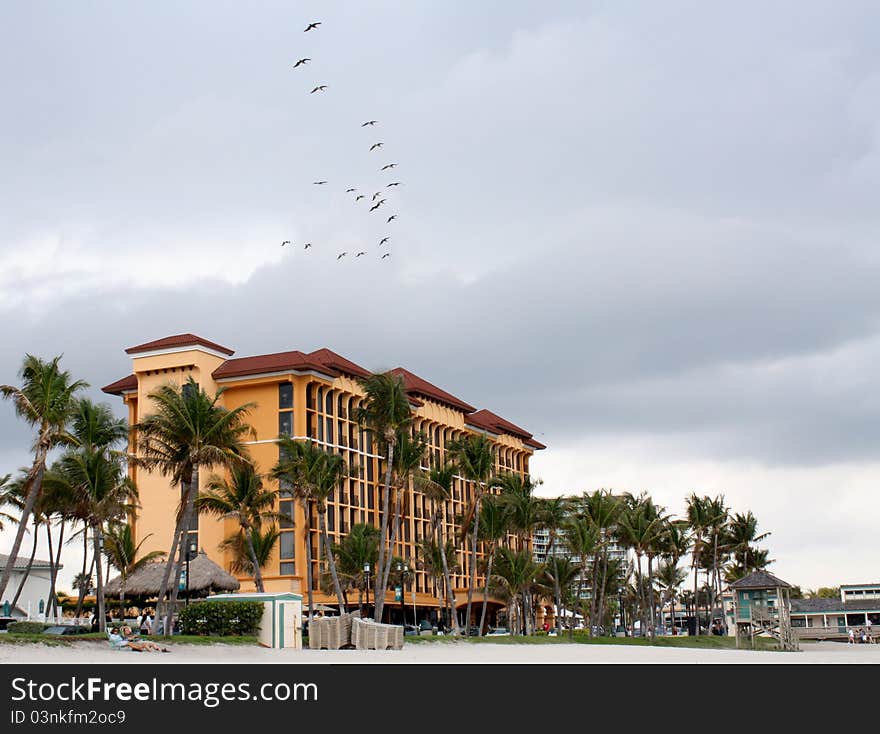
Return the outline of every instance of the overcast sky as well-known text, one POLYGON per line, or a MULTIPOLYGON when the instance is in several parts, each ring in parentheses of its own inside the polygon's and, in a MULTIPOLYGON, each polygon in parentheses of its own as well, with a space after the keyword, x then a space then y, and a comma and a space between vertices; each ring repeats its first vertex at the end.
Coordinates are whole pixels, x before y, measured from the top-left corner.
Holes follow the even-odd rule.
MULTIPOLYGON (((734 511, 753 510, 769 538, 774 573, 805 588, 877 580, 875 490, 878 481, 880 309, 877 193, 880 181, 880 6, 873 2, 452 2, 85 2, 21 2, 6 3, 0 30, 0 324, 0 382, 15 382, 23 354, 64 355, 63 365, 96 388, 131 372, 124 347, 172 334, 191 331, 235 349, 237 356, 327 346, 373 370, 402 365, 466 400, 526 427, 550 447, 533 461, 545 495, 603 488, 649 493, 678 515, 688 493, 724 494, 734 511), (386 203, 369 213, 372 194, 382 189, 386 203)), ((0 406, 0 474, 28 462, 29 434, 7 404, 0 406)))

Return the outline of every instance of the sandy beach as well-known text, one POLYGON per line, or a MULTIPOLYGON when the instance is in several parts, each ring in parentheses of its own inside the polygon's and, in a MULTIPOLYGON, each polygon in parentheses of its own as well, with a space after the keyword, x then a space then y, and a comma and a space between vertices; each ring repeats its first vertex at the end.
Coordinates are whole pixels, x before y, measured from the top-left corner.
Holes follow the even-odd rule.
POLYGON ((880 663, 880 645, 851 645, 830 642, 803 644, 800 652, 788 653, 742 650, 707 650, 680 648, 577 644, 521 645, 447 643, 407 645, 401 651, 315 650, 275 650, 252 646, 206 645, 171 645, 172 653, 139 653, 111 650, 102 642, 82 641, 67 647, 33 644, 0 646, 0 664, 36 663, 41 664, 89 663, 142 664, 221 663, 225 665, 240 663, 283 664, 544 664, 548 663, 579 664, 610 663, 747 664, 880 663))

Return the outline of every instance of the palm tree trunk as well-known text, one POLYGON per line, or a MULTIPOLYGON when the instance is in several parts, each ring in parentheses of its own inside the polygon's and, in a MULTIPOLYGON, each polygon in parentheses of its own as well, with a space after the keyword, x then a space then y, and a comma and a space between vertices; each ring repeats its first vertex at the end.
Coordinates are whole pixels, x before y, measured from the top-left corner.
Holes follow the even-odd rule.
POLYGON ((385 561, 385 547, 388 537, 388 528, 390 497, 391 477, 393 465, 394 449, 394 443, 388 441, 387 462, 383 492, 383 501, 381 509, 380 539, 377 562, 377 571, 374 584, 375 614, 377 621, 381 620, 384 604, 385 588, 383 584, 381 569, 384 569, 385 561))
MULTIPOLYGON (((188 529, 189 521, 188 509, 191 505, 192 483, 193 472, 190 472, 188 476, 184 476, 182 483, 185 488, 185 493, 181 506, 181 511, 177 519, 172 539, 172 543, 161 581, 158 596, 156 620, 164 619, 163 634, 170 635, 171 605, 170 600, 166 606, 165 599, 169 592, 169 584, 172 571, 175 566, 175 559, 179 546, 182 542, 182 533, 188 529)), ((175 583, 175 588, 179 585, 175 583)))
POLYGON ((34 538, 31 552, 28 563, 24 572, 21 582, 20 582, 15 595, 12 601, 12 607, 15 607, 19 599, 32 567, 35 557, 38 541, 38 526, 35 520, 34 527, 34 538))
POLYGON ((313 585, 313 581, 311 543, 311 509, 309 499, 303 500, 304 512, 306 564, 306 576, 308 600, 308 621, 311 622, 314 616, 313 585))
POLYGON ((479 628, 479 634, 482 634, 484 627, 486 618, 488 599, 488 586, 492 571, 492 567, 494 559, 494 548, 488 550, 489 554, 487 562, 487 566, 484 586, 483 589, 483 604, 479 628))
POLYGON ((598 593, 598 612, 600 619, 600 625, 605 621, 605 603, 607 580, 608 558, 607 544, 602 548, 601 563, 601 581, 598 593))
MULTIPOLYGON (((450 615, 453 628, 453 635, 456 637, 460 635, 460 630, 457 619, 455 598, 453 590, 446 552, 446 540, 442 525, 442 519, 437 523, 437 533, 444 578, 446 589, 446 599, 451 613, 450 615)), ((438 520, 440 519, 438 512, 438 520)))
POLYGON ((700 549, 695 545, 693 562, 694 578, 694 596, 693 601, 695 617, 695 635, 699 637, 700 633, 699 608, 698 603, 698 574, 700 549))
POLYGON ((400 533, 400 526, 402 511, 402 505, 403 487, 397 489, 395 503, 395 513, 390 542, 390 550, 385 562, 384 570, 382 568, 383 578, 383 589, 387 589, 388 587, 392 562, 400 533))
POLYGON ((466 625, 466 635, 470 637, 471 625, 471 616, 473 592, 476 585, 477 557, 477 551, 480 513, 481 497, 479 483, 476 479, 475 481, 474 502, 475 500, 474 527, 472 532, 470 576, 467 599, 467 607, 465 623, 466 625))
POLYGON ((94 553, 96 561, 96 581, 97 613, 100 632, 106 632, 106 619, 102 569, 102 565, 100 555, 102 537, 100 526, 93 526, 93 535, 94 553))
POLYGON ((655 607, 654 600, 653 577, 653 555, 649 553, 647 556, 648 562, 648 586, 649 602, 650 620, 651 638, 653 639, 656 635, 656 630, 655 607))
POLYGON ((44 604, 45 619, 48 620, 51 613, 51 601, 54 583, 55 568, 54 555, 54 550, 51 526, 51 516, 46 516, 46 527, 49 562, 50 584, 50 589, 44 604))
POLYGON ((19 523, 6 566, 0 579, 0 599, 3 599, 13 569, 16 562, 28 523, 42 489, 42 481, 45 470, 45 464, 49 446, 47 439, 41 437, 36 450, 35 459, 24 485, 27 489, 25 494, 26 498, 19 523))
POLYGON ((63 518, 59 529, 59 534, 57 551, 53 560, 50 546, 50 558, 52 562, 49 597, 46 604, 47 612, 57 615, 57 600, 56 587, 58 571, 60 564, 60 557, 63 543, 65 528, 65 523, 63 518))
POLYGON ((590 602, 589 625, 590 625, 589 632, 590 637, 594 636, 593 630, 596 625, 596 620, 598 605, 600 571, 601 563, 601 552, 597 552, 593 554, 592 567, 591 598, 590 602))
MULTIPOLYGON (((90 579, 93 572, 95 563, 93 557, 87 569, 86 565, 88 561, 88 539, 87 526, 84 526, 83 531, 84 550, 83 567, 83 574, 88 573, 88 578, 90 579)), ((81 587, 78 591, 78 599, 75 617, 79 618, 82 614, 86 589, 81 587)))
POLYGON ((253 570, 253 574, 256 591, 260 593, 265 592, 260 566, 255 551, 253 543, 253 538, 250 527, 242 526, 242 532, 244 533, 248 552, 253 570))
MULTIPOLYGON (((173 616, 179 594, 180 586, 179 581, 183 568, 186 553, 188 552, 186 538, 189 533, 194 502, 197 487, 189 486, 186 494, 185 505, 179 537, 177 543, 177 558, 174 567, 174 579, 170 587, 168 604, 165 613, 165 635, 173 635, 173 616)), ((195 484, 191 480, 190 485, 195 484)), ((166 566, 166 575, 168 570, 166 566)))
POLYGON ((327 532, 324 512, 319 512, 319 524, 322 537, 323 538, 331 576, 340 610, 340 613, 344 612, 345 606, 345 601, 339 580, 337 570, 328 531, 327 532))

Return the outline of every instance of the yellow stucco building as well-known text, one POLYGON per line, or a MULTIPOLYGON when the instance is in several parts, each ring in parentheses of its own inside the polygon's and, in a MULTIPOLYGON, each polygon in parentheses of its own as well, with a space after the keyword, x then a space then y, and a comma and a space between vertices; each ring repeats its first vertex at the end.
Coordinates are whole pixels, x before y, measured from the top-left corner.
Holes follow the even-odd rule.
MULTIPOLYGON (((255 432, 248 446, 258 472, 265 474, 278 459, 277 437, 280 433, 311 440, 343 457, 350 472, 328 506, 327 522, 332 542, 338 542, 356 522, 378 525, 384 463, 370 436, 351 418, 363 394, 357 378, 369 376, 368 370, 326 348, 307 353, 298 350, 233 359, 233 350, 192 334, 181 334, 142 344, 125 350, 132 357, 132 374, 104 387, 104 392, 123 398, 131 426, 151 412, 149 393, 166 382, 181 384, 190 376, 210 395, 223 387, 222 403, 229 409, 252 401, 257 406, 247 417, 255 432)), ((528 474, 530 456, 545 447, 523 429, 487 410, 480 410, 404 369, 398 368, 413 409, 414 429, 425 433, 434 459, 443 460, 448 443, 472 431, 488 435, 496 446, 496 470, 528 474)), ((132 467, 131 472, 139 490, 141 507, 133 523, 136 542, 146 539, 141 552, 169 549, 181 491, 159 474, 132 467)), ((266 591, 305 591, 305 536, 303 511, 279 487, 279 509, 294 518, 294 524, 283 523, 274 555, 262 570, 266 591)), ((422 537, 429 534, 431 506, 419 491, 408 495, 396 553, 418 569, 416 549, 422 537)), ((201 515, 190 530, 199 547, 223 568, 230 569, 231 552, 219 549, 220 542, 238 530, 232 521, 201 515)), ((409 610, 417 605, 420 617, 438 608, 436 581, 420 568, 404 590, 404 601, 409 610)), ((446 537, 454 537, 456 516, 462 514, 471 496, 473 484, 459 478, 443 515, 446 537)), ((459 610, 465 605, 468 579, 468 555, 462 547, 458 552, 458 571, 452 576, 459 610)), ((317 583, 323 564, 324 551, 316 525, 307 533, 312 544, 313 576, 317 583)), ((398 607, 392 588, 385 599, 391 617, 398 607)), ((316 601, 335 605, 337 598, 316 591, 316 601)), ((252 579, 239 576, 243 590, 253 589, 252 579)), ((198 481, 203 488, 210 474, 204 470, 198 481)))

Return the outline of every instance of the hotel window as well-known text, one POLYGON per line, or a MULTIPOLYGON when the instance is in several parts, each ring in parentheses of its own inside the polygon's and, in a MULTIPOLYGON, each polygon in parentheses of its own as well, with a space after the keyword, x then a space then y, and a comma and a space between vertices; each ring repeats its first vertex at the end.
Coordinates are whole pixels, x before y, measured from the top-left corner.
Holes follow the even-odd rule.
POLYGON ((332 390, 328 390, 326 395, 325 408, 325 413, 328 415, 332 415, 333 413, 334 402, 332 390))
POLYGON ((283 435, 292 436, 293 430, 293 415, 292 411, 283 411, 279 413, 279 434, 283 435))
POLYGON ((347 413, 346 406, 348 401, 341 392, 338 397, 337 410, 337 416, 343 419, 347 418, 347 413))
POLYGON ((293 408, 293 384, 288 382, 279 384, 279 410, 289 410, 293 408))

